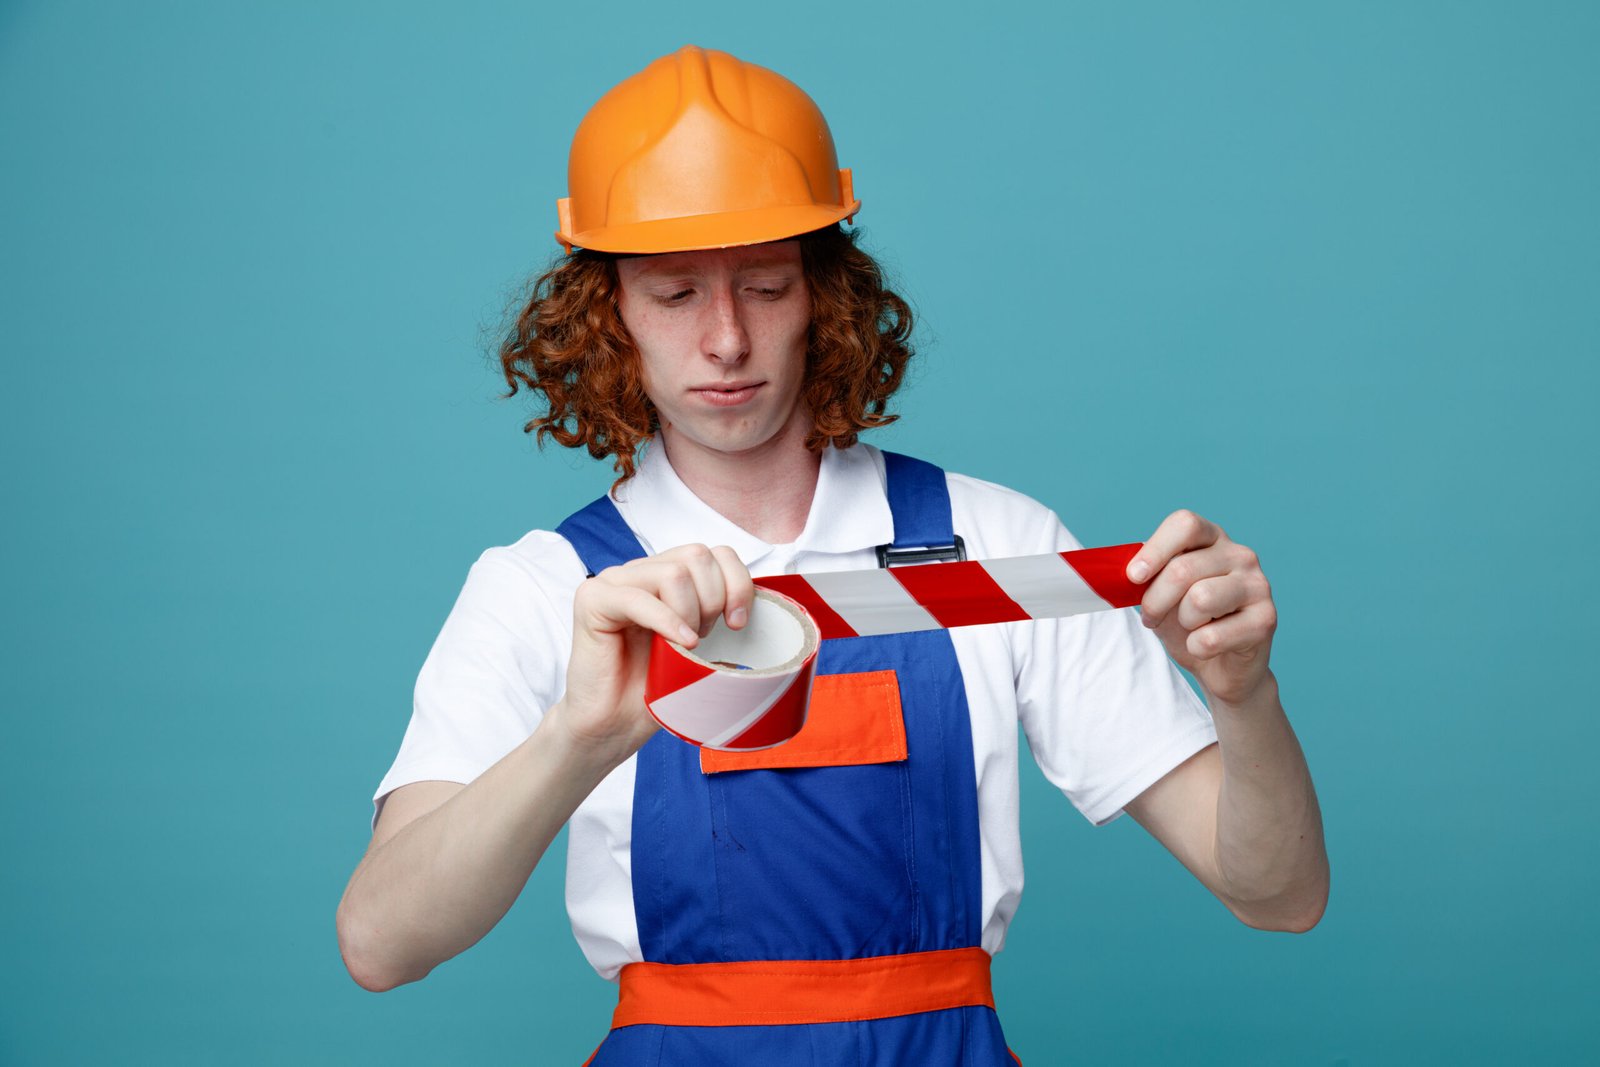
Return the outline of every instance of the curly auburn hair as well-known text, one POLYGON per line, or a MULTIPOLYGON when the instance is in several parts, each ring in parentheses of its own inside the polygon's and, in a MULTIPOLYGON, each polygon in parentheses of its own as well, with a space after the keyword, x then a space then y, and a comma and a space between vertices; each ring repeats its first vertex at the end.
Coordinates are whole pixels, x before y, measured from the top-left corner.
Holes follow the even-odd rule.
MULTIPOLYGON (((658 413, 644 391, 637 351, 619 313, 616 256, 580 250, 564 258, 534 282, 530 297, 499 347, 499 358, 510 398, 521 388, 543 396, 549 409, 523 426, 543 444, 548 437, 566 448, 585 447, 595 459, 613 456, 618 486, 635 474, 637 449, 659 429, 658 413)), ((861 430, 887 425, 899 417, 886 412, 887 402, 899 387, 913 350, 908 342, 914 321, 908 303, 886 287, 881 269, 872 257, 857 247, 855 234, 836 225, 800 236, 803 272, 812 305, 802 395, 815 420, 805 445, 815 453, 830 444, 841 449, 855 443, 861 430)))

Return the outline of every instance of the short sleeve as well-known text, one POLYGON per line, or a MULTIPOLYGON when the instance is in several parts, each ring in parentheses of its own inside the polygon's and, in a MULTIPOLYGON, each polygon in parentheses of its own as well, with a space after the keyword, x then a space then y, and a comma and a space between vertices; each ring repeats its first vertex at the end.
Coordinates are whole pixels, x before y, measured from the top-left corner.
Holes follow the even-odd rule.
MULTIPOLYGON (((1176 766, 1217 739, 1211 716, 1154 634, 1145 628, 1132 608, 1036 622, 1024 627, 1017 648, 1019 715, 1032 752, 1042 771, 1094 825, 1105 825, 1121 815, 1125 806, 1176 766)), ((1054 552, 1082 547, 1057 519, 1054 552)))
POLYGON ((570 544, 556 535, 537 530, 512 546, 489 549, 472 565, 462 589, 422 667, 414 691, 413 711, 397 756, 374 794, 374 819, 385 795, 402 785, 429 779, 469 783, 527 738, 563 690, 572 637, 572 599, 585 572, 570 544))

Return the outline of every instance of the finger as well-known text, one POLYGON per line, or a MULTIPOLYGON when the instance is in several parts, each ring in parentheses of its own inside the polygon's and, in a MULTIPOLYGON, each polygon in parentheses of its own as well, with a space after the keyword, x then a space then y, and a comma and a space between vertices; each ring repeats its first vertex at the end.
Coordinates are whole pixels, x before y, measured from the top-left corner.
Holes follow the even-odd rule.
POLYGON ((579 629, 607 633, 617 633, 636 626, 659 634, 665 638, 691 647, 698 642, 698 635, 683 617, 654 594, 636 585, 596 580, 585 583, 580 589, 576 602, 575 618, 579 629))
POLYGON ((1174 512, 1166 518, 1130 561, 1126 571, 1129 580, 1137 584, 1147 581, 1154 575, 1159 574, 1169 561, 1181 553, 1210 546, 1222 538, 1223 534, 1219 527, 1191 511, 1185 509, 1174 512))
POLYGON ((1146 626, 1153 627, 1160 625, 1171 611, 1176 608, 1194 584, 1205 579, 1227 574, 1231 568, 1231 558, 1225 546, 1214 545, 1207 548, 1182 553, 1167 563, 1150 583, 1141 601, 1142 617, 1146 626))
POLYGON ((693 575, 680 557, 663 555, 627 563, 614 573, 602 572, 602 577, 621 587, 640 589, 660 600, 698 633, 701 622, 700 599, 693 575))
POLYGON ((1233 572, 1203 579, 1194 583, 1178 604, 1177 617, 1179 625, 1185 630, 1192 631, 1214 620, 1223 618, 1239 610, 1251 601, 1254 592, 1246 576, 1233 572))
POLYGON ((656 583, 657 595, 675 611, 702 637, 706 631, 706 614, 702 606, 701 580, 691 559, 680 557, 673 560, 660 562, 649 571, 656 583))
POLYGON ((701 636, 708 634, 726 608, 727 596, 724 561, 710 548, 701 543, 676 547, 653 558, 654 568, 649 572, 659 584, 663 597, 693 625, 701 636), (687 576, 692 590, 693 607, 684 604, 684 586, 679 572, 687 576))
POLYGON ((729 628, 741 629, 748 621, 754 598, 754 586, 748 569, 731 547, 723 545, 712 549, 713 556, 720 567, 726 596, 725 614, 729 628))
POLYGON ((1227 653, 1247 653, 1262 648, 1270 641, 1276 626, 1276 611, 1270 601, 1253 603, 1241 611, 1201 626, 1188 635, 1185 646, 1190 654, 1201 660, 1208 660, 1227 653))
POLYGON ((726 601, 725 583, 721 564, 711 550, 703 545, 684 546, 681 559, 688 570, 695 586, 699 616, 697 630, 702 637, 709 632, 724 609, 726 601))

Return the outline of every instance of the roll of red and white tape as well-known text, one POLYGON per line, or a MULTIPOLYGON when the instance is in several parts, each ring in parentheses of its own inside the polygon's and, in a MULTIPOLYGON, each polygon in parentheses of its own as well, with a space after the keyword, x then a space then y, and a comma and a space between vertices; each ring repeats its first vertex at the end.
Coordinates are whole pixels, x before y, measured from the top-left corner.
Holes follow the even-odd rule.
POLYGON ((802 606, 780 593, 758 587, 748 624, 739 631, 729 629, 721 618, 693 651, 656 635, 653 641, 645 691, 647 708, 663 728, 690 743, 718 749, 744 751, 772 747, 794 736, 804 724, 820 637, 816 626, 802 606))
POLYGON ((712 748, 739 751, 771 747, 791 738, 803 726, 819 640, 1069 616, 1139 604, 1144 589, 1127 580, 1125 570, 1141 543, 1033 556, 757 578, 757 598, 749 624, 740 631, 729 630, 721 620, 693 652, 657 636, 653 643, 645 693, 647 706, 660 725, 686 741, 712 748))

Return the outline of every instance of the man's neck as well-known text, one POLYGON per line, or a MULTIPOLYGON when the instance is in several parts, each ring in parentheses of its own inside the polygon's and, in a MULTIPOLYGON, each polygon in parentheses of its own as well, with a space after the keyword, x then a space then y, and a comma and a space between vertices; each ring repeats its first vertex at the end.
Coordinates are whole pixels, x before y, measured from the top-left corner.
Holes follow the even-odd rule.
POLYGON ((667 456, 680 480, 701 500, 730 521, 768 544, 786 544, 796 540, 806 525, 819 476, 820 456, 807 450, 804 441, 810 425, 809 417, 794 421, 769 442, 747 452, 731 454, 708 449, 674 434, 669 426, 661 433, 667 456))

